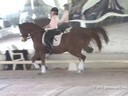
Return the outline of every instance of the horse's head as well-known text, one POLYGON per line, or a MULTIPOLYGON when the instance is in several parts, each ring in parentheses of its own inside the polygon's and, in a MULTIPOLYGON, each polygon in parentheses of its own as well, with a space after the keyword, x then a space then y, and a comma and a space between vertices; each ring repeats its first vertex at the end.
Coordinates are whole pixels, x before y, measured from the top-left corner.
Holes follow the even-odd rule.
POLYGON ((23 23, 18 25, 21 35, 21 39, 23 42, 27 41, 28 37, 29 39, 31 35, 31 38, 36 37, 34 36, 40 35, 41 36, 45 31, 43 28, 33 23, 23 23))
POLYGON ((19 28, 21 35, 21 41, 25 42, 25 40, 26 42, 29 35, 29 31, 27 27, 28 26, 24 26, 27 24, 24 23, 22 24, 17 25, 19 26, 19 28))

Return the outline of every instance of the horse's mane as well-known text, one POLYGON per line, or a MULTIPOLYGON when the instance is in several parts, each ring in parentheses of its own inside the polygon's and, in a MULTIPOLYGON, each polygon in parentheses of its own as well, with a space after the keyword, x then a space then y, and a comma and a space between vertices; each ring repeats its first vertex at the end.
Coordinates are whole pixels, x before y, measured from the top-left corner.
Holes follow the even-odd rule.
POLYGON ((24 22, 26 23, 19 24, 19 28, 30 29, 39 30, 43 32, 44 32, 44 28, 41 27, 36 24, 29 22, 24 22))
POLYGON ((34 18, 34 23, 42 27, 43 27, 49 24, 50 20, 49 18, 36 18, 35 20, 34 18))

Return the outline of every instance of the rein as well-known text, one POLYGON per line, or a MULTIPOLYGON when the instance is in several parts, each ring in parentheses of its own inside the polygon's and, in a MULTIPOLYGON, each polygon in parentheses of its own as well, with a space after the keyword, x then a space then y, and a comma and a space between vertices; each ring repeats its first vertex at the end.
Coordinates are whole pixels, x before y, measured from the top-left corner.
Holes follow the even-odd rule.
POLYGON ((31 38, 30 34, 27 38, 27 39, 31 39, 31 38))
MULTIPOLYGON (((27 39, 31 39, 30 33, 27 38, 27 39)), ((20 37, 23 37, 21 34, 20 37)))

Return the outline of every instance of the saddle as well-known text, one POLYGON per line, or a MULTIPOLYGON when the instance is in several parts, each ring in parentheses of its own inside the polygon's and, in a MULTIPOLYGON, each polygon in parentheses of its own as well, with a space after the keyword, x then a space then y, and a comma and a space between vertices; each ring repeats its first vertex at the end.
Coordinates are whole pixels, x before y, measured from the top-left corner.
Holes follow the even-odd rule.
POLYGON ((60 44, 61 40, 61 38, 63 34, 67 27, 67 25, 65 28, 65 25, 62 29, 62 26, 60 29, 60 27, 57 29, 49 30, 46 32, 45 33, 44 35, 43 33, 43 39, 42 40, 43 44, 47 47, 50 52, 50 54, 52 54, 54 49, 53 45, 54 46, 58 46, 60 44))
POLYGON ((71 24, 69 23, 61 23, 63 24, 59 24, 58 27, 59 30, 64 33, 66 29, 71 27, 71 24))
POLYGON ((58 29, 53 29, 55 30, 50 30, 47 32, 43 34, 42 41, 44 45, 47 45, 47 41, 48 42, 54 46, 58 46, 60 43, 61 37, 63 33, 58 29))

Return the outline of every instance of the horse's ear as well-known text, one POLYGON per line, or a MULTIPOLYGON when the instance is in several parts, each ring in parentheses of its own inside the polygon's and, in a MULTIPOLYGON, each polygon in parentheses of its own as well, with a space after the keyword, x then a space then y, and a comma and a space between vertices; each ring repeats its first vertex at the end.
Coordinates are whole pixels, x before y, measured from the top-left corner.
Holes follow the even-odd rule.
POLYGON ((20 26, 22 24, 17 24, 15 25, 20 26))

